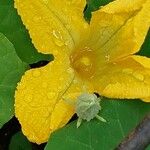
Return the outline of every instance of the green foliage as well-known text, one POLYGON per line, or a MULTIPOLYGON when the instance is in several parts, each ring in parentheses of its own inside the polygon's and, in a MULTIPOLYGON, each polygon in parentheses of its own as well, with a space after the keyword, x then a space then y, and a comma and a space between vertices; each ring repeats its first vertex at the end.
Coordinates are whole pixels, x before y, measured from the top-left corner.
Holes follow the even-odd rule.
POLYGON ((139 52, 138 51, 138 55, 140 55, 150 57, 150 29, 149 31, 144 42, 144 43, 141 48, 139 52))
POLYGON ((92 12, 98 10, 100 6, 103 6, 107 4, 113 0, 87 0, 87 4, 84 11, 84 18, 89 22, 91 18, 92 14, 92 12))
POLYGON ((137 100, 133 101, 121 100, 109 100, 105 98, 102 101, 102 110, 99 114, 104 117, 107 121, 106 123, 98 121, 97 119, 93 119, 92 121, 88 122, 83 122, 83 123, 78 129, 76 126, 76 121, 67 125, 67 126, 53 133, 45 149, 46 150, 56 149, 61 150, 71 150, 69 149, 76 150, 110 150, 114 149, 117 145, 139 122, 144 116, 144 115, 148 113, 150 108, 150 104, 145 103, 137 100))
MULTIPOLYGON (((104 98, 102 102, 102 110, 99 115, 102 116, 107 120, 106 124, 95 119, 89 122, 84 122, 77 130, 76 125, 76 121, 67 125, 67 126, 53 133, 45 149, 46 150, 68 150, 72 149, 85 150, 111 150, 116 147, 119 142, 137 125, 144 115, 148 113, 150 108, 150 104, 144 103, 140 101, 136 101, 124 100, 120 101, 118 100, 110 101, 104 98)), ((17 84, 21 77, 24 73, 28 66, 27 64, 31 64, 37 62, 41 60, 51 60, 50 55, 45 55, 37 52, 32 43, 27 30, 25 28, 13 5, 13 0, 0 0, 0 30, 3 34, 0 33, 0 127, 10 119, 14 114, 14 95, 17 84)), ((19 132, 13 137, 9 146, 9 150, 30 150, 31 146, 25 137, 19 132)), ((87 0, 87 5, 84 12, 85 19, 89 22, 92 15, 91 11, 96 11, 101 6, 102 6, 113 0, 87 0)), ((143 45, 140 52, 138 54, 146 56, 150 56, 150 32, 149 32, 143 45)))
POLYGON ((24 25, 23 25, 20 17, 17 13, 16 9, 14 8, 14 4, 13 0, 0 0, 0 32, 2 33, 11 41, 15 48, 17 53, 21 60, 29 64, 30 64, 43 60, 50 60, 53 58, 49 55, 45 55, 37 52, 32 43, 27 30, 26 30, 24 25))
POLYGON ((17 83, 21 78, 27 67, 27 64, 23 63, 19 58, 17 55, 15 50, 12 44, 4 35, 0 33, 0 128, 1 128, 3 124, 7 122, 14 114, 14 96, 17 83))
POLYGON ((24 135, 20 132, 19 132, 13 136, 10 143, 9 148, 9 150, 32 150, 32 147, 30 143, 24 135))

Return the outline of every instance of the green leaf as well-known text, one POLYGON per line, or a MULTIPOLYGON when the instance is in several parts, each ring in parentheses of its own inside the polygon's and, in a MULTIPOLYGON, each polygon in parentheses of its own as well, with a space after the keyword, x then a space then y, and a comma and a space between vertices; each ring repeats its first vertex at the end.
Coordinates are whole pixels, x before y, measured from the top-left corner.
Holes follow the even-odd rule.
POLYGON ((100 114, 100 115, 108 121, 105 123, 99 121, 95 119, 89 122, 83 122, 83 123, 77 130, 76 125, 76 121, 67 125, 67 126, 53 133, 49 140, 49 141, 45 149, 46 150, 54 149, 65 150, 75 149, 82 150, 111 150, 115 148, 121 141, 139 122, 143 117, 143 116, 149 112, 150 108, 150 104, 145 103, 141 101, 135 100, 129 101, 131 100, 109 100, 105 98, 104 98, 101 105, 102 105, 102 110, 100 114))
POLYGON ((150 29, 143 44, 140 50, 137 54, 140 55, 150 57, 150 29))
POLYGON ((90 14, 94 11, 98 10, 100 6, 103 6, 107 4, 113 0, 87 0, 87 4, 84 11, 84 18, 89 22, 91 18, 92 14, 90 14))
POLYGON ((14 4, 13 0, 0 0, 0 32, 2 33, 11 41, 15 48, 17 53, 21 60, 29 64, 32 64, 39 61, 44 60, 52 60, 52 59, 51 55, 45 55, 37 52, 37 51, 34 47, 29 36, 28 32, 22 22, 20 17, 17 13, 16 9, 14 8, 14 4))
POLYGON ((150 150, 150 146, 149 146, 144 150, 150 150))
POLYGON ((32 146, 25 136, 20 132, 19 132, 13 136, 10 143, 9 148, 9 150, 32 150, 32 146))
POLYGON ((12 44, 4 35, 0 33, 0 127, 1 129, 2 125, 6 123, 14 114, 14 95, 17 84, 17 83, 21 78, 22 75, 25 71, 27 67, 27 64, 23 63, 18 57, 12 44))

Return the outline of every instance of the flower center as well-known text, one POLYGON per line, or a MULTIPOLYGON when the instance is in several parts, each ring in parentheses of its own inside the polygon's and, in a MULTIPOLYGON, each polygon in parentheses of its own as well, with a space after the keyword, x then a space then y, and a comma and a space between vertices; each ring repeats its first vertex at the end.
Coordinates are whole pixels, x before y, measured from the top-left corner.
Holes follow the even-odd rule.
POLYGON ((95 56, 93 51, 87 47, 84 48, 80 49, 79 49, 75 51, 71 54, 70 59, 71 65, 79 76, 83 78, 92 78, 94 76, 95 70, 95 56))

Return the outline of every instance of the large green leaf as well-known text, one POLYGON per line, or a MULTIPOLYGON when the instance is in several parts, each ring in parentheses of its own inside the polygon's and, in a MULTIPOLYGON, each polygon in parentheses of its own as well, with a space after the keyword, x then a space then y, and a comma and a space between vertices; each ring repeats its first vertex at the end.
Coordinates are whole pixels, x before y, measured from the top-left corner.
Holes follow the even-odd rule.
POLYGON ((14 95, 17 84, 18 81, 20 80, 22 75, 25 71, 27 67, 27 64, 23 63, 19 58, 17 55, 15 50, 12 44, 4 35, 0 33, 0 128, 1 128, 3 124, 7 122, 14 114, 14 95))
POLYGON ((10 143, 9 148, 9 150, 32 150, 32 145, 31 144, 27 139, 22 133, 23 132, 19 132, 13 136, 10 143))
POLYGON ((102 102, 102 110, 100 115, 106 119, 108 121, 105 123, 101 122, 95 119, 89 122, 83 122, 83 123, 77 130, 76 125, 76 121, 57 131, 51 136, 45 150, 53 150, 57 149, 62 150, 71 150, 69 149, 76 150, 110 150, 114 149, 117 145, 139 122, 143 117, 143 116, 149 112, 150 108, 150 104, 149 104, 136 100, 129 101, 125 100, 119 101, 113 100, 109 100, 105 98, 102 102))
POLYGON ((14 8, 14 4, 13 0, 0 0, 0 32, 2 33, 11 41, 15 48, 18 55, 21 59, 23 61, 29 64, 31 64, 37 62, 41 60, 51 60, 51 59, 50 55, 45 55, 37 52, 37 50, 36 50, 31 42, 28 32, 25 28, 25 26, 23 25, 19 15, 17 13, 16 9, 14 8))

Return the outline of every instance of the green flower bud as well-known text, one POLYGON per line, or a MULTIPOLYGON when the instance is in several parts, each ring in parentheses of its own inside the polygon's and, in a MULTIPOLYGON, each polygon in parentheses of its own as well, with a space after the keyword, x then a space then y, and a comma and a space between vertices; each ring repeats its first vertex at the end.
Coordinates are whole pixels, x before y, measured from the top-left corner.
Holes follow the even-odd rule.
POLYGON ((80 95, 77 99, 75 110, 77 114, 77 116, 81 119, 89 121, 97 116, 97 115, 101 109, 100 102, 100 98, 99 98, 94 94, 89 94, 85 93, 85 94, 80 95))

